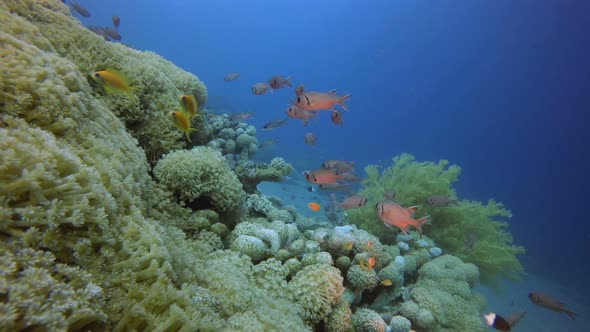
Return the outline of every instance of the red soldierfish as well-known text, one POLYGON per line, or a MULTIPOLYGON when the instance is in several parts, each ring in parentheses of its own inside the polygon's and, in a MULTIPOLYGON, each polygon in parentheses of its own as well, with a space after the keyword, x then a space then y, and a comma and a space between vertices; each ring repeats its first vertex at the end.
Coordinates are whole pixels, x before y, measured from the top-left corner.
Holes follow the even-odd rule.
POLYGON ((388 227, 394 226, 398 228, 408 235, 408 226, 412 226, 417 229, 420 235, 422 234, 422 225, 428 220, 429 216, 423 217, 417 220, 412 218, 412 214, 417 210, 416 206, 405 208, 394 202, 390 201, 382 201, 376 205, 376 211, 379 218, 388 227))
POLYGON ((335 111, 331 113, 330 118, 333 124, 340 126, 344 125, 343 124, 342 116, 342 112, 338 111, 335 111))
POLYGON ((303 120, 303 125, 305 126, 309 120, 311 118, 315 119, 316 117, 316 112, 312 111, 304 110, 296 106, 292 105, 285 110, 285 113, 291 118, 303 120))
POLYGON ((119 16, 116 16, 116 15, 112 17, 113 26, 114 26, 116 30, 118 28, 120 24, 120 20, 119 16))
POLYGON ((343 102, 351 97, 350 93, 343 96, 337 95, 335 91, 331 91, 327 93, 315 92, 304 92, 296 98, 295 105, 303 109, 308 110, 325 110, 338 111, 334 108, 337 104, 345 110, 348 111, 348 107, 343 102))
POLYGON ((367 198, 361 196, 355 195, 347 198, 342 202, 341 203, 337 203, 337 207, 338 206, 344 209, 354 209, 363 207, 367 202, 367 198))
POLYGON ((292 87, 291 83, 289 82, 291 78, 290 76, 285 79, 282 75, 276 75, 278 76, 273 76, 267 83, 269 84, 272 89, 280 89, 284 87, 286 85, 290 87, 292 87))
POLYGON ((343 178, 343 174, 338 174, 331 170, 318 169, 320 170, 308 171, 304 172, 304 175, 307 181, 313 184, 319 184, 317 185, 334 183, 338 180, 343 178))
POLYGON ((299 85, 295 88, 295 92, 296 96, 301 96, 299 95, 303 94, 304 90, 304 86, 305 85, 301 84, 299 85))
POLYGON ((240 73, 230 73, 224 76, 224 81, 228 82, 233 81, 239 78, 240 77, 240 73))
POLYGON ((305 134, 304 139, 305 143, 308 145, 315 145, 315 143, 317 139, 315 135, 313 133, 309 132, 305 134))
POLYGON ((353 170, 354 168, 354 162, 349 161, 335 160, 327 160, 322 163, 322 167, 323 169, 332 170, 336 170, 339 172, 348 172, 353 170))
POLYGON ((576 317, 576 313, 572 311, 567 308, 565 303, 561 302, 541 293, 529 293, 528 296, 531 301, 536 304, 543 307, 554 311, 559 313, 562 312, 566 313, 574 321, 576 317))
POLYGON ((270 87, 267 83, 261 82, 254 84, 251 89, 251 90, 254 95, 261 95, 267 92, 270 88, 270 87))

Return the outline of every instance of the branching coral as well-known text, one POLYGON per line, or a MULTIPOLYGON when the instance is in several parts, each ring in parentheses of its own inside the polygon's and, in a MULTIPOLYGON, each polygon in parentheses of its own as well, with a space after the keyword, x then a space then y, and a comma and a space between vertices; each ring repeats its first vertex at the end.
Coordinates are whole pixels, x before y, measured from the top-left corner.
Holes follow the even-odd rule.
MULTIPOLYGON (((393 165, 380 172, 377 166, 369 166, 365 168, 366 178, 363 182, 364 189, 360 193, 374 203, 383 200, 383 192, 389 190, 397 190, 396 200, 403 206, 420 205, 419 213, 432 215, 432 222, 426 223, 423 232, 429 236, 444 250, 478 266, 482 282, 494 286, 503 277, 518 280, 524 272, 517 255, 524 252, 524 248, 513 244, 513 238, 507 230, 509 224, 500 220, 509 217, 510 213, 501 204, 491 200, 486 204, 469 201, 460 201, 458 206, 446 207, 431 207, 425 204, 426 198, 432 195, 443 195, 455 198, 456 194, 451 186, 459 176, 460 168, 444 160, 437 163, 427 162, 416 162, 411 155, 406 154, 393 158, 393 165), (474 246, 465 246, 467 239, 474 239, 474 246)), ((377 218, 370 202, 365 208, 348 211, 350 221, 380 237, 382 241, 393 242, 394 233, 385 228, 377 218)))

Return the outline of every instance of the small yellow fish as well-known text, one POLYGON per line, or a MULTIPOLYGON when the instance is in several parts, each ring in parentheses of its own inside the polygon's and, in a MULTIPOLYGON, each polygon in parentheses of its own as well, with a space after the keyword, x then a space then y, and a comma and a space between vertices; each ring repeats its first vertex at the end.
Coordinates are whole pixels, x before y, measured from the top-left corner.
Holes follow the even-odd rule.
POLYGON ((197 110, 198 112, 198 104, 194 96, 184 94, 186 95, 181 95, 179 99, 183 110, 192 118, 198 115, 197 110))
POLYGON ((365 270, 366 269, 365 262, 364 258, 360 258, 359 262, 360 268, 361 270, 365 270))
POLYGON ((390 279, 386 279, 382 281, 381 282, 380 284, 384 286, 388 286, 392 285, 392 281, 390 279))
POLYGON ((345 243, 343 246, 343 250, 344 249, 348 251, 350 251, 353 247, 353 242, 348 242, 349 243, 345 243))
POLYGON ((101 85, 102 85, 106 92, 110 94, 114 92, 121 92, 125 93, 131 97, 132 93, 138 89, 135 87, 129 86, 129 82, 125 75, 112 68, 108 68, 108 69, 95 72, 91 75, 92 79, 101 85))
POLYGON ((191 127, 191 123, 189 118, 185 113, 176 111, 173 111, 168 113, 168 114, 171 118, 174 124, 180 131, 184 132, 188 140, 192 143, 189 136, 191 131, 196 131, 196 129, 192 128, 191 127))

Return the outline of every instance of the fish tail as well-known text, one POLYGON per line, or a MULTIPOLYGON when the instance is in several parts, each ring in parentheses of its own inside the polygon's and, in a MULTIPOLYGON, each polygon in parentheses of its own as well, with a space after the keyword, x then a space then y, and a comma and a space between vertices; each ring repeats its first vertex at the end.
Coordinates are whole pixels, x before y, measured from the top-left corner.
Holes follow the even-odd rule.
POLYGON ((415 224, 415 227, 418 231, 420 235, 421 238, 422 236, 422 225, 428 220, 430 216, 426 216, 417 220, 415 224))
POLYGON ((577 313, 574 312, 570 310, 564 310, 565 313, 573 320, 577 319, 576 318, 577 313))
POLYGON ((126 91, 127 95, 130 97, 132 97, 138 90, 138 88, 134 86, 129 86, 127 90, 126 91))
POLYGON ((349 111, 348 106, 343 102, 347 100, 351 97, 351 94, 346 94, 338 99, 338 105, 340 105, 344 110, 349 111))
POLYGON ((283 83, 289 86, 289 87, 293 87, 291 83, 289 82, 291 78, 291 76, 288 76, 283 83))

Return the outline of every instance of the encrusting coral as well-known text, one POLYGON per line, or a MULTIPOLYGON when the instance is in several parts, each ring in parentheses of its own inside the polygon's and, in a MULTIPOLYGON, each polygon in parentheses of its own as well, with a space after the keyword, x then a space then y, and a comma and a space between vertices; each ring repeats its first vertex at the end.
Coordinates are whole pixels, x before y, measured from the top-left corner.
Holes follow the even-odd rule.
POLYGON ((434 240, 445 251, 478 266, 482 282, 495 287, 503 276, 518 281, 525 272, 516 255, 524 253, 524 247, 513 245, 513 238, 506 229, 510 225, 506 222, 497 219, 508 218, 511 214, 501 204, 491 200, 486 204, 470 201, 459 201, 458 206, 440 207, 430 207, 425 200, 432 195, 443 195, 455 198, 456 194, 451 186, 459 176, 460 168, 443 160, 438 163, 426 162, 416 162, 410 154, 404 154, 393 159, 393 165, 380 172, 377 166, 373 165, 365 167, 366 177, 363 181, 363 190, 359 193, 368 198, 369 202, 364 208, 348 211, 348 220, 361 228, 379 236, 382 241, 393 242, 396 233, 388 229, 377 218, 373 207, 375 203, 384 200, 383 193, 394 189, 397 193, 395 200, 403 206, 419 205, 418 214, 423 215, 430 215, 432 221, 424 224, 424 233, 434 240), (473 245, 465 245, 472 238, 473 245))

